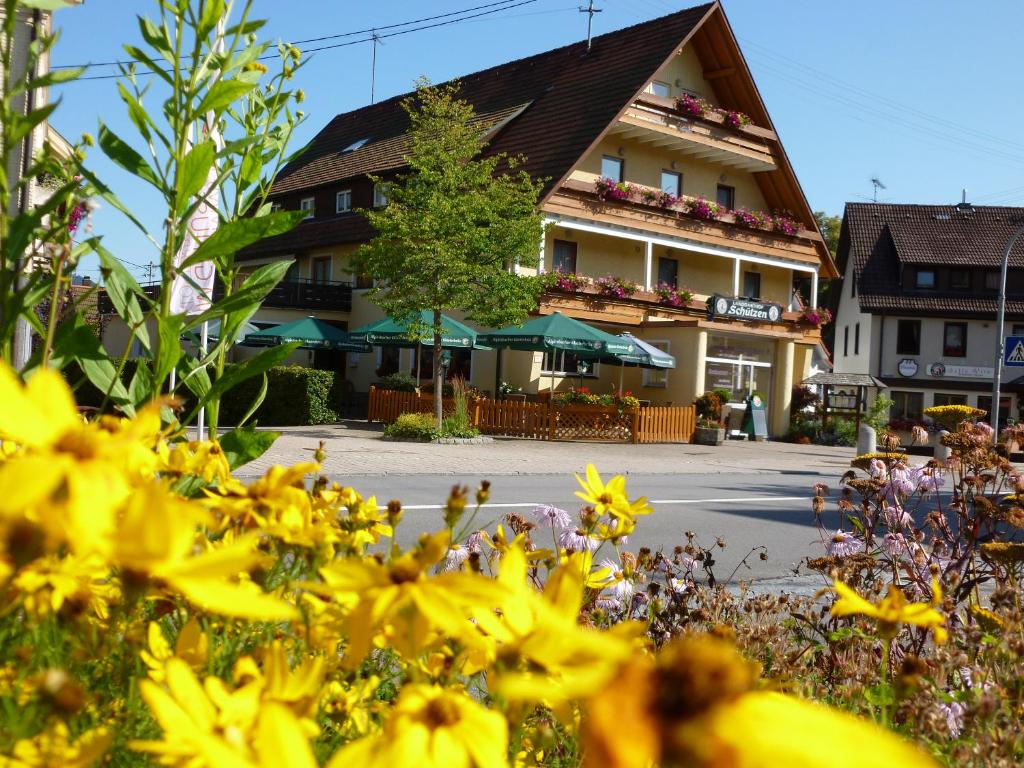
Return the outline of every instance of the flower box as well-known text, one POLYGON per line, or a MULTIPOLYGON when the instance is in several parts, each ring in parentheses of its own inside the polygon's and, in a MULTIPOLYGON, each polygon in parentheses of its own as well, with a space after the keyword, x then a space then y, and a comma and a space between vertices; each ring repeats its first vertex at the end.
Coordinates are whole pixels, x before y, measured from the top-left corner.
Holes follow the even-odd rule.
POLYGON ((726 435, 726 431, 724 427, 696 427, 693 434, 692 442, 701 445, 716 446, 724 444, 726 435))

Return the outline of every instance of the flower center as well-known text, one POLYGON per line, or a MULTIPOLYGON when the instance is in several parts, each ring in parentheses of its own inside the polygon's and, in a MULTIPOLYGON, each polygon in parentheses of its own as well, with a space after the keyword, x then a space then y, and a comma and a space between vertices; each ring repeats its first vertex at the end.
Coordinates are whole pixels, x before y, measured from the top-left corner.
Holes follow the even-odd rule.
POLYGON ((428 726, 432 730, 438 728, 451 726, 460 721, 459 711, 452 702, 445 698, 435 698, 428 703, 424 713, 424 718, 428 726))

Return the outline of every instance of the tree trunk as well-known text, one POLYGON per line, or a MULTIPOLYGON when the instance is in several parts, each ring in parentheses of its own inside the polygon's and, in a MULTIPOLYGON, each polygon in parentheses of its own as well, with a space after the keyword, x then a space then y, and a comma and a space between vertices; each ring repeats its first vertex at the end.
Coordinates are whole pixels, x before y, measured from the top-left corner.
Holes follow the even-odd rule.
POLYGON ((442 427, 443 415, 443 396, 444 370, 441 363, 443 354, 441 330, 441 310, 435 309, 433 313, 433 347, 434 397, 435 413, 438 430, 442 427))

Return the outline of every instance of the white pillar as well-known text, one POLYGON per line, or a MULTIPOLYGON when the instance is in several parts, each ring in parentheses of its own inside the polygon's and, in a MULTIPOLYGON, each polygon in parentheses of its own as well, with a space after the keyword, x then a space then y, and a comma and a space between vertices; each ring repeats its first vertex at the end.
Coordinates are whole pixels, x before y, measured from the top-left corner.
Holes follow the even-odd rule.
POLYGON ((811 273, 811 288, 810 305, 811 309, 816 309, 818 305, 818 274, 817 271, 811 273))
POLYGON ((740 296, 740 261, 739 257, 734 259, 733 282, 733 296, 740 296))
POLYGON ((653 285, 652 281, 653 259, 653 249, 654 245, 651 240, 646 241, 645 264, 645 290, 648 291, 652 290, 653 285))
POLYGON ((694 398, 698 397, 705 392, 705 374, 707 351, 708 334, 706 330, 699 330, 697 334, 694 361, 694 398))

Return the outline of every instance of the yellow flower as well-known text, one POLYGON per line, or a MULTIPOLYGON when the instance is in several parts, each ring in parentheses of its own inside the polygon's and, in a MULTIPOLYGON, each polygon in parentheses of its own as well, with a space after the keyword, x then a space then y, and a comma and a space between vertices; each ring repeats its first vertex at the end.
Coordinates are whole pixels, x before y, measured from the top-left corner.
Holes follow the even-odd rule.
POLYGON ((164 668, 167 660, 175 656, 187 662, 196 671, 206 666, 208 660, 209 646, 208 637, 202 630, 196 618, 192 617, 180 630, 173 652, 159 624, 155 622, 149 622, 147 639, 149 649, 140 652, 140 657, 149 669, 149 677, 159 683, 165 679, 164 668))
POLYGON ((500 713, 490 710, 464 694, 434 686, 411 684, 403 688, 380 735, 368 737, 348 744, 332 757, 326 768, 346 768, 350 766, 378 766, 382 768, 404 768, 411 765, 420 768, 505 768, 508 745, 508 728, 505 719, 500 713))
POLYGON ((757 667, 744 659, 729 643, 704 635, 682 637, 665 647, 656 659, 645 655, 634 656, 605 688, 588 700, 583 725, 584 767, 607 768, 648 768, 651 764, 684 765, 694 768, 899 768, 933 768, 934 763, 921 751, 891 733, 851 715, 785 695, 755 690, 757 667), (629 738, 623 738, 622 723, 629 723, 629 738))
POLYGON ((831 615, 838 617, 862 615, 875 619, 878 623, 880 636, 890 638, 896 635, 903 624, 908 624, 933 630, 935 642, 941 644, 945 642, 948 636, 945 626, 945 618, 936 608, 942 605, 942 591, 937 579, 932 579, 932 601, 928 603, 909 603, 904 593, 895 585, 890 585, 887 595, 876 606, 863 598, 847 585, 838 581, 833 584, 834 590, 839 594, 839 598, 831 609, 831 615))
POLYGON ((202 478, 206 483, 214 482, 223 483, 230 478, 230 468, 227 459, 218 442, 214 440, 202 441, 180 442, 172 444, 161 443, 157 451, 162 463, 161 472, 179 475, 191 475, 202 478))
POLYGON ((79 736, 76 742, 71 743, 67 726, 59 720, 54 726, 30 739, 23 739, 16 742, 10 758, 0 755, 0 765, 4 768, 51 768, 56 765, 65 768, 89 768, 98 762, 112 742, 112 735, 104 728, 97 728, 79 736))
POLYGON ((25 609, 37 618, 56 613, 72 618, 87 612, 94 617, 105 620, 109 614, 108 605, 118 600, 120 592, 110 576, 109 569, 104 561, 96 556, 80 557, 68 553, 65 557, 47 556, 36 560, 20 570, 14 580, 14 587, 23 595, 25 609))
POLYGON ((161 755, 161 763, 213 768, 278 768, 285 765, 296 768, 316 768, 317 764, 301 723, 288 708, 278 703, 260 701, 258 686, 246 686, 234 692, 228 691, 219 678, 209 678, 201 685, 187 663, 172 657, 166 664, 167 690, 151 680, 142 680, 139 684, 141 694, 164 733, 164 741, 133 741, 130 745, 133 750, 161 755))
POLYGON ((488 609, 501 601, 501 587, 492 580, 470 573, 452 572, 429 576, 427 572, 447 554, 449 541, 448 531, 442 531, 423 538, 419 547, 394 558, 390 563, 384 564, 372 559, 360 560, 353 558, 336 561, 320 570, 324 583, 303 585, 315 593, 356 600, 351 612, 344 618, 343 629, 350 639, 344 662, 351 667, 361 662, 369 651, 373 637, 388 624, 394 625, 393 639, 396 650, 410 659, 422 652, 438 630, 471 646, 481 643, 480 634, 468 620, 473 609, 483 606, 488 609))
MULTIPOLYGON (((299 718, 312 718, 316 710, 324 669, 324 657, 306 654, 295 669, 290 668, 284 647, 280 641, 276 641, 264 650, 263 668, 258 667, 252 657, 244 657, 235 665, 234 674, 236 682, 256 682, 261 689, 261 700, 268 702, 276 702, 286 707, 299 718)), ((310 719, 309 724, 314 735, 317 729, 310 719)))
POLYGON ((632 521, 635 516, 649 514, 653 511, 647 504, 643 497, 634 502, 630 502, 626 494, 624 477, 620 475, 614 476, 606 485, 592 463, 586 466, 586 481, 577 474, 576 478, 583 490, 574 494, 593 507, 599 516, 607 513, 627 521, 632 521))
POLYGON ((299 616, 295 607, 284 601, 263 593, 254 584, 235 584, 230 581, 260 563, 262 556, 255 550, 256 540, 251 537, 242 537, 198 555, 193 554, 197 523, 206 515, 198 506, 172 495, 164 485, 153 483, 137 490, 125 504, 111 548, 111 561, 120 567, 125 588, 160 585, 183 595, 199 608, 216 613, 259 621, 287 620, 299 616))

